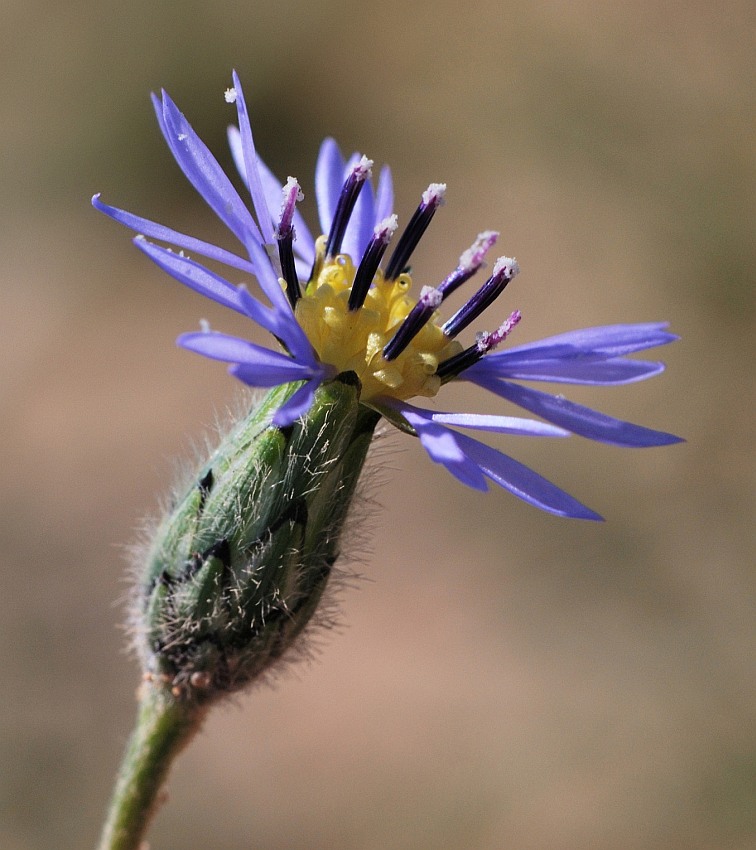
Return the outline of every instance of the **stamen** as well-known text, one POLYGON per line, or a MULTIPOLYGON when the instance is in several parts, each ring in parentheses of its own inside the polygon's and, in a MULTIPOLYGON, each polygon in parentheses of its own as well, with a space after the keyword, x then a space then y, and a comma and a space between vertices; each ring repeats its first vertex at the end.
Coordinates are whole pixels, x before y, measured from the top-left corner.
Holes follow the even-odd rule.
POLYGON ((232 87, 225 89, 224 98, 227 103, 232 104, 236 102, 237 96, 237 90, 232 87))
POLYGON ((444 299, 439 289, 427 286, 422 288, 419 299, 402 323, 396 333, 383 349, 383 356, 385 360, 389 361, 394 359, 400 355, 427 322, 444 299))
POLYGON ((293 309, 301 296, 300 286, 296 270, 293 250, 294 230, 292 223, 296 203, 304 199, 304 195, 296 179, 288 176, 287 182, 283 188, 283 197, 280 220, 276 232, 282 275, 286 283, 286 291, 290 303, 293 309))
POLYGON ((486 231, 479 234, 472 246, 460 256, 458 266, 438 287, 445 298, 476 273, 484 263, 485 254, 495 243, 500 233, 493 231, 486 231))
POLYGON ((359 194, 366 180, 370 178, 373 161, 362 155, 361 161, 349 172, 341 192, 331 226, 326 247, 326 257, 332 257, 340 252, 344 234, 359 194))
POLYGON ((387 247, 398 226, 397 216, 392 214, 377 225, 374 229, 374 234, 365 252, 355 275, 350 294, 348 305, 350 311, 356 310, 363 305, 373 279, 387 247))
POLYGON ((438 207, 443 204, 447 184, 437 183, 432 183, 422 195, 422 200, 420 204, 407 225, 389 262, 385 275, 386 280, 395 280, 406 266, 410 257, 428 226, 438 207))
POLYGON ((496 331, 479 333, 474 344, 462 352, 440 363, 436 373, 444 382, 458 375, 478 361, 486 354, 503 342, 522 318, 520 311, 516 309, 496 331))
POLYGON ((519 271, 519 266, 514 258, 500 257, 495 263, 492 275, 480 289, 444 324, 442 329, 448 337, 453 338, 469 325, 494 302, 519 271))

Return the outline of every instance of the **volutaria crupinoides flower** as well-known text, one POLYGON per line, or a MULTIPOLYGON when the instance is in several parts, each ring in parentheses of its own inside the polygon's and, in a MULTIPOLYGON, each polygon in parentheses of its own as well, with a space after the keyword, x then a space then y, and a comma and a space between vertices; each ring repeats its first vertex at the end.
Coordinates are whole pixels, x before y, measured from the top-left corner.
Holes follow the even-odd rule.
POLYGON ((227 436, 196 477, 195 483, 158 526, 139 589, 137 640, 147 674, 182 699, 203 701, 251 682, 285 652, 316 611, 339 551, 339 537, 374 431, 381 418, 417 440, 430 457, 471 489, 486 490, 489 480, 539 509, 564 517, 597 520, 601 517, 528 467, 458 429, 535 437, 564 437, 572 434, 625 447, 661 446, 679 442, 679 437, 619 420, 525 384, 539 382, 611 386, 644 380, 663 371, 662 363, 633 359, 627 355, 674 341, 664 323, 622 324, 577 330, 512 347, 502 345, 522 318, 512 311, 490 331, 480 331, 480 322, 520 270, 515 259, 500 255, 479 287, 472 283, 499 234, 482 231, 443 280, 414 291, 410 257, 444 199, 446 185, 432 182, 422 193, 419 205, 401 231, 394 211, 391 171, 384 166, 373 190, 372 161, 356 153, 345 161, 334 139, 323 141, 316 165, 315 192, 322 236, 314 238, 296 206, 304 197, 297 180, 278 181, 257 154, 241 85, 235 73, 225 100, 235 105, 239 124, 229 129, 230 148, 251 202, 251 208, 168 95, 152 96, 157 119, 168 147, 185 176, 240 243, 235 253, 109 205, 95 195, 93 205, 137 233, 135 245, 164 271, 198 293, 246 317, 272 334, 269 347, 207 328, 180 336, 177 343, 193 352, 230 364, 229 372, 248 386, 269 389, 268 395, 227 436), (446 384, 466 380, 540 418, 441 411, 418 403, 442 395, 446 384), (471 295, 455 313, 444 317, 444 300, 463 285, 471 295), (212 270, 195 257, 211 260, 212 270))

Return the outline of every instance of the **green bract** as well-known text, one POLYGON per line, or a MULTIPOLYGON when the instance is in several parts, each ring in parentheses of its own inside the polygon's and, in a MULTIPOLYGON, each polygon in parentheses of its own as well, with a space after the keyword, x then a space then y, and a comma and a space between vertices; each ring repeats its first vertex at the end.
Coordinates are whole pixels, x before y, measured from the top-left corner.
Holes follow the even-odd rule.
POLYGON ((194 484, 159 526, 149 551, 137 615, 137 641, 148 678, 182 700, 204 702, 247 685, 287 651, 315 613, 339 553, 339 539, 379 415, 358 404, 358 384, 349 373, 319 387, 310 411, 290 427, 271 426, 272 415, 300 385, 289 384, 274 388, 224 440, 198 474, 194 484))

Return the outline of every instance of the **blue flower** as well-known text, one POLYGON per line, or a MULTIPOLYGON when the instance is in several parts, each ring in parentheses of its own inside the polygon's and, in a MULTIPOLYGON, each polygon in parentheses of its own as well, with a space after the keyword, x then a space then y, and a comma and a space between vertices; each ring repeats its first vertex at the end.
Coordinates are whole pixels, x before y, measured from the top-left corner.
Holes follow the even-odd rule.
POLYGON ((238 169, 251 198, 254 216, 224 171, 167 94, 152 98, 161 132, 183 173, 242 245, 239 255, 92 198, 95 207, 138 233, 134 243, 163 270, 195 291, 251 319, 274 336, 278 345, 272 349, 208 329, 179 336, 178 343, 189 350, 230 364, 230 373, 252 387, 270 387, 297 381, 302 385, 276 413, 272 423, 282 428, 307 413, 317 387, 344 372, 355 372, 361 383, 360 402, 382 414, 391 424, 417 437, 429 456, 470 487, 485 491, 489 479, 540 509, 563 516, 595 520, 601 518, 565 492, 510 457, 456 430, 460 428, 516 435, 562 437, 573 433, 598 441, 634 448, 678 443, 681 438, 612 418, 554 395, 523 386, 519 381, 611 385, 640 381, 662 372, 664 364, 630 359, 627 355, 676 340, 661 323, 606 326, 579 330, 494 353, 522 318, 516 310, 494 332, 478 334, 473 344, 465 348, 456 340, 499 296, 520 270, 515 260, 500 256, 486 281, 451 318, 441 324, 438 309, 445 299, 484 266, 484 257, 499 235, 484 231, 460 257, 457 267, 436 287, 424 286, 417 298, 410 297, 409 259, 444 198, 445 184, 430 184, 384 267, 382 260, 396 229, 391 171, 383 167, 374 192, 371 182, 373 162, 357 154, 345 161, 334 139, 324 140, 316 166, 315 189, 322 236, 314 238, 295 205, 304 198, 298 183, 291 177, 283 186, 257 155, 241 85, 235 73, 225 100, 236 105, 239 126, 229 128, 229 144, 238 169), (543 421, 505 416, 430 411, 410 403, 410 398, 435 396, 445 383, 467 380, 539 416, 543 421), (185 250, 255 278, 266 302, 184 254, 185 250), (167 243, 180 251, 160 246, 147 239, 167 243))

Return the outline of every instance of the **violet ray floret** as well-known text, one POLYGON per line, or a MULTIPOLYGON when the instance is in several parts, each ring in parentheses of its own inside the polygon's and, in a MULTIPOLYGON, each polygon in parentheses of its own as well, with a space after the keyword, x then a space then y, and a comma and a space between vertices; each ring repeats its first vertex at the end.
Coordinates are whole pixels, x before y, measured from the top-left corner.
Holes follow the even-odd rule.
POLYGON ((421 202, 408 223, 389 261, 385 274, 386 280, 395 280, 406 266, 410 257, 431 221, 438 207, 443 204, 446 190, 446 184, 440 183, 433 183, 423 192, 421 202))
POLYGON ((261 180, 260 171, 257 164, 258 160, 244 94, 237 74, 235 70, 232 74, 233 88, 233 102, 236 106, 240 133, 242 140, 242 154, 245 167, 245 171, 248 176, 247 184, 264 242, 269 243, 273 242, 273 221, 261 180))

